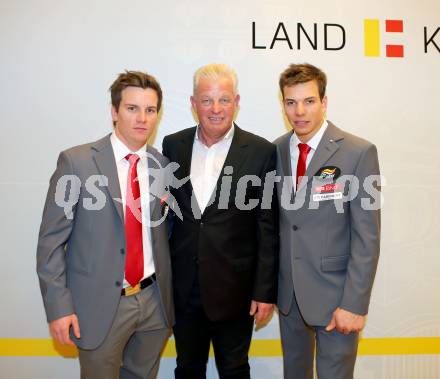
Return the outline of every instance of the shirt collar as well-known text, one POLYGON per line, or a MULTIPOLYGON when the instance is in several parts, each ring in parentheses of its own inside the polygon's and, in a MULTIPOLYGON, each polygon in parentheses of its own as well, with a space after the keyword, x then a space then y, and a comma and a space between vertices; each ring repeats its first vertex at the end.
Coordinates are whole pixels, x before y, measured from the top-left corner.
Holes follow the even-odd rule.
MULTIPOLYGON (((324 120, 320 128, 316 134, 307 142, 307 145, 311 147, 314 151, 317 149, 318 145, 321 140, 324 133, 328 126, 328 124, 327 120, 324 120)), ((291 141, 292 145, 296 147, 302 141, 300 141, 295 133, 293 133, 291 141)))
POLYGON ((146 149, 147 143, 143 146, 137 151, 131 151, 117 136, 115 132, 116 131, 113 131, 110 137, 111 142, 115 157, 116 162, 117 162, 121 161, 126 159, 124 158, 129 154, 137 154, 140 158, 141 160, 146 157, 146 149))
MULTIPOLYGON (((233 123, 231 127, 219 142, 217 142, 217 143, 230 139, 232 139, 234 132, 235 127, 233 123)), ((200 142, 201 144, 202 142, 200 139, 198 133, 199 135, 200 124, 196 127, 195 140, 200 142)))

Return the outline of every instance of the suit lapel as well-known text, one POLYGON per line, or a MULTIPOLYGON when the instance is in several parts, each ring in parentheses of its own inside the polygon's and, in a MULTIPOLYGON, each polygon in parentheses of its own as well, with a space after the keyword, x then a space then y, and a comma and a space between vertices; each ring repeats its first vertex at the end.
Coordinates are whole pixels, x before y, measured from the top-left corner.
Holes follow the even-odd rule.
POLYGON ((220 172, 219 178, 217 180, 216 188, 220 188, 222 177, 223 172, 224 174, 224 168, 228 166, 233 166, 233 178, 238 178, 238 174, 243 164, 246 160, 246 148, 248 144, 244 134, 238 126, 234 124, 234 133, 229 150, 226 157, 225 161, 220 172))
POLYGON ((179 156, 178 162, 180 163, 180 170, 181 172, 180 179, 186 177, 190 175, 192 153, 195 133, 196 131, 196 127, 189 129, 188 133, 183 136, 180 141, 181 142, 180 151, 178 152, 179 156))
MULTIPOLYGON (((188 133, 181 137, 181 143, 180 150, 178 153, 178 161, 180 164, 180 179, 190 176, 191 168, 192 154, 195 135, 197 127, 189 128, 188 133)), ((195 196, 193 196, 194 190, 190 179, 188 182, 184 186, 186 193, 186 198, 192 202, 191 206, 194 214, 200 215, 201 213, 200 207, 195 196)))
MULTIPOLYGON (((328 122, 328 126, 319 144, 307 169, 305 175, 309 178, 309 182, 317 172, 333 155, 339 148, 338 142, 344 138, 340 130, 330 122, 328 122)), ((306 180, 301 181, 299 186, 298 191, 300 191, 305 187, 306 180)))
POLYGON ((152 170, 158 170, 161 168, 156 161, 151 147, 147 145, 147 157, 148 177, 149 189, 148 193, 149 201, 153 196, 153 201, 150 201, 150 219, 153 220, 153 215, 157 202, 161 200, 152 195, 151 189, 153 185, 157 188, 161 185, 153 182, 157 180, 163 180, 162 175, 156 175, 156 177, 152 174, 152 170))
POLYGON ((124 218, 121 200, 121 194, 116 164, 113 151, 110 140, 110 134, 95 143, 92 147, 93 153, 93 157, 100 173, 108 179, 108 191, 119 216, 122 222, 124 223, 124 218))

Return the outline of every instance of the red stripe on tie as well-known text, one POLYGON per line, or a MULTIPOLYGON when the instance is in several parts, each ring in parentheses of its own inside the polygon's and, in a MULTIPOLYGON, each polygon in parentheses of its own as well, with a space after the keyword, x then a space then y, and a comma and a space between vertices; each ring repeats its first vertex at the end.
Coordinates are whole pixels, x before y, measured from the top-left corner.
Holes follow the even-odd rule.
POLYGON ((386 32, 402 33, 403 31, 403 20, 386 20, 386 32))

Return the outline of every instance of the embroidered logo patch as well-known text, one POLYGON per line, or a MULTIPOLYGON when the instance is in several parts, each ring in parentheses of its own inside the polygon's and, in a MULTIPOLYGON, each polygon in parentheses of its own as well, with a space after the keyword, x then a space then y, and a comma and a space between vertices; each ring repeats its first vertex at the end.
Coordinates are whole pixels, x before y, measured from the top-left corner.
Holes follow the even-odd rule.
POLYGON ((321 167, 315 175, 315 176, 319 177, 319 179, 328 181, 329 180, 333 180, 337 179, 340 175, 341 171, 338 167, 334 166, 328 166, 324 167, 321 167))

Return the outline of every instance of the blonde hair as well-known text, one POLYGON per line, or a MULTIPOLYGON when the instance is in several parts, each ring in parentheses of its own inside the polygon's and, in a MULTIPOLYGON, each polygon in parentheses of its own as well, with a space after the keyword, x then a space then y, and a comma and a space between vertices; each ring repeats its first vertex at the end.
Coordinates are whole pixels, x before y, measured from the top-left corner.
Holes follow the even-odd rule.
POLYGON ((225 64, 220 64, 212 63, 199 68, 195 73, 193 79, 193 95, 195 95, 197 87, 201 79, 218 80, 222 78, 226 78, 231 80, 233 87, 234 95, 238 94, 237 93, 238 79, 236 72, 232 68, 225 64))

